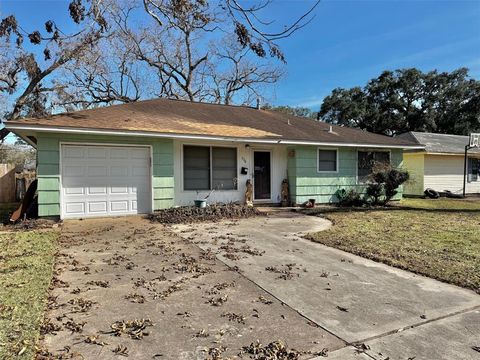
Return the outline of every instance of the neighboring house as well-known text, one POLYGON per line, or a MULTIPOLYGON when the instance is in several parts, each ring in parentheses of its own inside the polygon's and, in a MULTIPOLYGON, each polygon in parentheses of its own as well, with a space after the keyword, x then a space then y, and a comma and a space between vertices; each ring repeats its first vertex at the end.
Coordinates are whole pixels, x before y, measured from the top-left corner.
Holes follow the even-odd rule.
POLYGON ((41 216, 59 216, 63 218, 74 218, 145 213, 158 209, 192 204, 195 199, 205 197, 213 190, 208 202, 243 202, 247 178, 253 181, 255 203, 280 203, 282 180, 288 177, 292 202, 300 204, 313 197, 319 203, 336 202, 335 193, 340 188, 356 188, 362 192, 364 179, 371 170, 372 160, 388 160, 395 166, 402 166, 402 150, 423 148, 404 139, 393 138, 344 127, 332 126, 322 122, 243 106, 230 106, 161 99, 157 99, 51 116, 40 119, 25 119, 7 122, 7 128, 38 148, 38 172, 39 212, 41 216))
MULTIPOLYGON (((469 136, 441 134, 418 132, 410 132, 398 136, 398 138, 413 141, 420 145, 424 145, 426 149, 422 150, 408 151, 404 153, 404 166, 410 173, 410 180, 404 186, 404 195, 423 195, 425 189, 431 188, 439 192, 447 190, 457 194, 463 194, 465 150, 465 146, 469 144, 469 136)), ((475 148, 468 151, 466 185, 466 194, 476 194, 480 193, 480 150, 475 148)))

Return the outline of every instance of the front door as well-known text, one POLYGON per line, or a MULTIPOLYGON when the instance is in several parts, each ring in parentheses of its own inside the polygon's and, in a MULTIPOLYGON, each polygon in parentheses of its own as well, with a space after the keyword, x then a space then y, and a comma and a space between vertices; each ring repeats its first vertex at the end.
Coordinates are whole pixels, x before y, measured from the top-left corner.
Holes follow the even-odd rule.
POLYGON ((271 155, 269 151, 254 151, 254 200, 271 200, 271 155))

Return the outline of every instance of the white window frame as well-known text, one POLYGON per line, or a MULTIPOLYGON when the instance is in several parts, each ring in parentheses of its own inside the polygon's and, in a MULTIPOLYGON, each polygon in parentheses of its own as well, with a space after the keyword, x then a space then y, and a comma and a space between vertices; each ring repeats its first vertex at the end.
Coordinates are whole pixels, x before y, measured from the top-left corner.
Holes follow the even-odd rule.
POLYGON ((317 173, 330 174, 335 174, 339 172, 339 150, 338 148, 318 147, 317 146, 316 154, 317 152, 316 161, 316 165, 317 173), (336 153, 336 166, 334 171, 328 170, 320 170, 319 167, 319 151, 322 150, 335 151, 336 153))
POLYGON ((470 160, 475 160, 475 159, 479 162, 480 162, 480 158, 474 157, 469 156, 468 158, 467 156, 467 182, 470 183, 476 183, 480 182, 480 174, 477 174, 477 179, 475 180, 469 180, 470 178, 470 169, 471 171, 470 164, 470 160))
POLYGON ((364 185, 368 184, 368 181, 364 182, 359 181, 358 172, 358 153, 361 152, 385 152, 389 153, 389 158, 390 166, 392 162, 392 158, 391 149, 386 150, 374 148, 373 149, 369 148, 362 148, 358 149, 357 147, 356 152, 356 168, 355 166, 356 172, 356 184, 359 185, 364 185))
POLYGON ((236 189, 215 189, 216 192, 234 192, 239 190, 239 186, 238 182, 239 176, 239 151, 238 147, 234 146, 222 145, 209 145, 194 143, 181 143, 181 180, 182 185, 181 186, 182 192, 189 193, 207 191, 212 191, 213 183, 213 177, 212 154, 212 148, 222 148, 235 149, 236 153, 236 189), (196 190, 185 189, 184 184, 185 169, 184 168, 184 147, 186 146, 206 147, 209 148, 210 174, 210 189, 206 189, 196 190))

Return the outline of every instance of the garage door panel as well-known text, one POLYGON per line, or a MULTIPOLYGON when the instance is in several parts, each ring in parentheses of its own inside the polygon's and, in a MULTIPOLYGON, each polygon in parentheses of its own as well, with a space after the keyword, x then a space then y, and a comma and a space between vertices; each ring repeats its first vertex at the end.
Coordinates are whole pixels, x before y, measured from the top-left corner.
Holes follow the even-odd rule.
POLYGON ((90 159, 106 159, 107 157, 107 148, 101 147, 89 147, 88 149, 88 153, 87 157, 90 159))
POLYGON ((113 159, 128 159, 128 149, 126 148, 111 148, 110 151, 110 158, 113 159))
POLYGON ((119 177, 128 176, 128 168, 121 166, 111 166, 110 169, 110 175, 113 176, 119 177))
POLYGON ((72 166, 66 165, 64 168, 63 174, 66 176, 76 177, 80 177, 84 175, 85 170, 83 166, 72 166))
POLYGON ((92 146, 62 145, 62 152, 62 208, 64 217, 80 217, 118 215, 151 212, 151 191, 150 153, 148 148, 108 146, 92 146))
POLYGON ((64 190, 64 194, 69 195, 83 195, 85 194, 84 189, 83 187, 69 187, 65 189, 64 190))
POLYGON ((145 149, 132 149, 132 151, 130 153, 130 157, 131 159, 135 159, 144 160, 145 158, 145 149))
POLYGON ((107 194, 107 187, 100 187, 94 186, 96 187, 88 187, 87 190, 87 194, 90 195, 103 195, 107 194))
POLYGON ((78 203, 73 202, 72 202, 65 204, 65 212, 70 215, 73 214, 84 214, 85 212, 85 203, 81 202, 76 202, 78 203))
POLYGON ((88 166, 87 169, 87 176, 90 177, 106 177, 107 175, 107 168, 104 166, 88 166))
POLYGON ((128 201, 124 200, 126 201, 111 201, 111 211, 114 212, 123 212, 128 211, 128 201))
POLYGON ((132 173, 133 176, 138 177, 136 176, 144 177, 148 176, 148 168, 147 168, 144 166, 133 166, 132 173))
POLYGON ((128 194, 129 192, 128 187, 126 186, 122 187, 112 186, 110 192, 112 194, 128 194))
POLYGON ((69 146, 64 148, 63 157, 65 159, 83 159, 85 155, 84 154, 84 147, 76 146, 69 146))
POLYGON ((99 202, 100 201, 97 201, 93 202, 88 202, 88 212, 92 214, 98 213, 103 214, 107 212, 107 205, 108 207, 107 201, 99 202))

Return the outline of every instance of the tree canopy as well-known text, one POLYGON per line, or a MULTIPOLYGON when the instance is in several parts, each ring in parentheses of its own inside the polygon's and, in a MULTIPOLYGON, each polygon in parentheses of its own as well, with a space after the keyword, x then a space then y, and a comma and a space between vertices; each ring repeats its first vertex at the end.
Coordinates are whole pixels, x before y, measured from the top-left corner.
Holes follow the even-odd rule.
POLYGON ((268 18, 269 0, 256 0, 243 4, 235 0, 210 1, 206 0, 70 0, 65 9, 71 21, 71 31, 59 28, 60 16, 55 14, 44 22, 44 29, 30 29, 27 24, 19 24, 14 13, 0 20, 0 102, 2 106, 1 118, 8 120, 28 116, 41 116, 53 112, 135 101, 143 98, 164 97, 220 103, 252 103, 263 94, 264 87, 275 83, 283 74, 282 67, 286 59, 277 41, 290 36, 310 22, 314 16, 313 12, 319 0, 304 7, 297 16, 292 16, 290 24, 279 24, 268 18))
POLYGON ((301 117, 304 117, 312 119, 317 119, 318 113, 311 110, 310 108, 306 107, 294 107, 286 105, 274 106, 269 104, 265 104, 261 109, 275 111, 290 115, 301 117))
POLYGON ((331 94, 325 98, 321 106, 319 114, 320 118, 327 122, 340 125, 354 127, 381 134, 392 135, 410 131, 421 131, 464 135, 480 130, 480 82, 470 77, 466 68, 461 68, 451 72, 439 72, 435 70, 425 73, 413 68, 390 71, 385 71, 378 77, 371 80, 363 87, 355 87, 348 89, 338 88, 333 90, 331 94))

